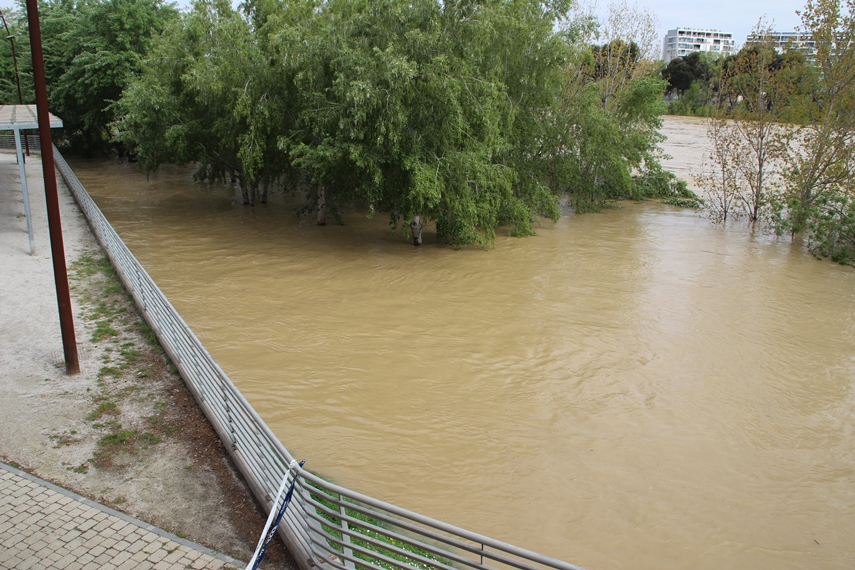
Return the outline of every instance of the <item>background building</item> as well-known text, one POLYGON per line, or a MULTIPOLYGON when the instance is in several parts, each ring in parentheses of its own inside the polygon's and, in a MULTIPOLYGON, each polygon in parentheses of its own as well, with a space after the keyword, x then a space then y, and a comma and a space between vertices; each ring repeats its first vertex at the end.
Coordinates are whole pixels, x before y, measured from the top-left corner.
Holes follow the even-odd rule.
POLYGON ((780 54, 792 49, 802 52, 809 61, 812 61, 816 51, 815 43, 811 33, 801 33, 793 31, 781 32, 774 31, 764 35, 750 34, 747 38, 746 45, 768 42, 772 44, 780 54))
POLYGON ((676 57, 683 57, 692 52, 709 52, 716 55, 728 55, 736 52, 732 33, 709 29, 677 28, 667 32, 663 42, 663 59, 666 64, 676 57))

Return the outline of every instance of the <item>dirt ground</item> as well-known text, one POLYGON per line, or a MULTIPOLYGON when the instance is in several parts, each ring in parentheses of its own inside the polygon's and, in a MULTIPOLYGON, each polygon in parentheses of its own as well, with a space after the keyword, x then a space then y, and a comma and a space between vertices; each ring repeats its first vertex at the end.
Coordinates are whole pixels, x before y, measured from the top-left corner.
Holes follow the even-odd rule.
MULTIPOLYGON (((251 556, 266 518, 229 458, 221 442, 135 308, 97 244, 76 205, 58 175, 64 240, 71 284, 76 333, 82 372, 76 376, 65 375, 46 216, 41 163, 36 156, 28 158, 27 171, 37 253, 30 256, 17 166, 14 154, 0 152, 0 460, 181 536, 245 561, 251 556)), ((297 568, 279 539, 268 552, 262 568, 297 568)))

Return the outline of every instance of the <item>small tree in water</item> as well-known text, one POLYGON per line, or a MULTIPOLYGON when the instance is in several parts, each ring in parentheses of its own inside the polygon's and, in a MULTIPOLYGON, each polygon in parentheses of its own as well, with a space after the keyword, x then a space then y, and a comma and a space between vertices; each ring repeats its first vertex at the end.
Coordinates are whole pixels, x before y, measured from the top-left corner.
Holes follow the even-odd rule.
POLYGON ((790 90, 787 75, 781 72, 781 59, 770 42, 771 27, 760 20, 751 34, 762 41, 748 46, 723 64, 718 110, 710 121, 708 133, 713 148, 708 155, 704 173, 698 177, 709 199, 711 219, 720 223, 743 212, 753 223, 760 219, 774 189, 788 139, 786 130, 779 125, 776 114, 784 107, 790 90))
POLYGON ((700 173, 694 175, 698 185, 702 188, 709 217, 714 223, 723 223, 730 219, 738 218, 745 214, 746 199, 742 192, 744 182, 740 170, 737 166, 738 156, 743 150, 743 146, 740 133, 732 122, 726 119, 712 118, 708 125, 708 136, 712 148, 704 156, 704 163, 700 173))
POLYGON ((748 218, 752 221, 757 221, 774 185, 774 181, 786 143, 775 116, 786 100, 787 87, 785 79, 779 72, 780 59, 769 39, 772 33, 770 26, 762 20, 754 27, 753 36, 764 40, 743 49, 732 61, 723 89, 727 92, 728 99, 738 101, 737 105, 728 110, 728 116, 733 122, 733 143, 739 148, 732 155, 741 178, 747 188, 743 196, 748 218))
POLYGON ((813 251, 843 263, 855 263, 855 113, 855 0, 810 0, 801 14, 804 29, 812 35, 815 47, 811 94, 797 101, 802 124, 792 130, 790 145, 785 157, 784 190, 775 202, 776 226, 780 233, 787 231, 793 235, 805 233, 813 251))

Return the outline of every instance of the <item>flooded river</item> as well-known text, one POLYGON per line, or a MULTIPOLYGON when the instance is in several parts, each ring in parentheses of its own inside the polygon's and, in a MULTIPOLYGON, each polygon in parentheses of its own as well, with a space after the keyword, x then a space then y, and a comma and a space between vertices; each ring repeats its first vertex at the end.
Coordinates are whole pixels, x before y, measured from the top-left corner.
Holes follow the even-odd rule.
MULTIPOLYGON (((716 227, 694 212, 651 203, 628 203, 600 214, 566 215, 525 239, 498 237, 494 249, 438 247, 430 231, 421 249, 390 233, 384 216, 346 215, 344 226, 319 227, 297 218, 279 195, 267 206, 245 207, 233 202, 230 188, 192 184, 188 170, 166 169, 148 179, 133 167, 111 161, 75 162, 72 166, 104 212, 192 328, 286 446, 311 469, 333 481, 439 519, 593 569, 651 568, 852 568, 855 559, 855 270, 811 258, 801 247, 738 224, 716 227)), ((703 150, 705 130, 700 120, 667 120, 669 167, 684 175, 703 150)))

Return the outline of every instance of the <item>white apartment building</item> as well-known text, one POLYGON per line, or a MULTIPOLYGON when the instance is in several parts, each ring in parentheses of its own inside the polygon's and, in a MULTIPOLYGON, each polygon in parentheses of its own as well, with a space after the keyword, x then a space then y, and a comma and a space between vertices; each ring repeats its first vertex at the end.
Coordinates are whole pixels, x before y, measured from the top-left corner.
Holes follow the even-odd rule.
POLYGON ((779 53, 784 53, 790 49, 792 49, 802 52, 808 60, 812 60, 816 52, 815 43, 811 34, 792 31, 782 32, 774 31, 764 36, 759 36, 755 34, 750 34, 747 38, 746 45, 758 43, 770 42, 779 53))
POLYGON ((685 56, 692 52, 708 52, 715 55, 728 55, 736 52, 732 33, 709 29, 683 28, 677 28, 667 32, 663 42, 663 59, 666 64, 675 58, 685 56))

